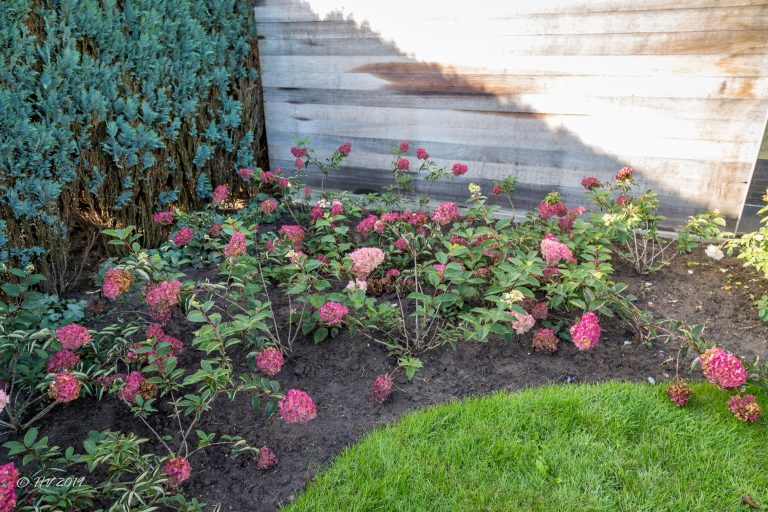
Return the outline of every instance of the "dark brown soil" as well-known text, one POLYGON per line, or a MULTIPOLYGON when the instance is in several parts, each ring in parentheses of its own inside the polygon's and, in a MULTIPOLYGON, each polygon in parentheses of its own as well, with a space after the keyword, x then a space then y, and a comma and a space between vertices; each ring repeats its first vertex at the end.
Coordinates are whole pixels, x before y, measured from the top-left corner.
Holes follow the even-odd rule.
MULTIPOLYGON (((306 390, 317 403, 318 417, 305 425, 286 425, 276 416, 268 420, 252 411, 248 396, 239 396, 232 402, 222 399, 201 428, 209 431, 242 435, 254 444, 271 446, 281 463, 267 472, 258 471, 254 463, 245 459, 232 460, 216 448, 192 458, 193 477, 185 484, 190 494, 211 504, 221 503, 223 511, 272 510, 293 499, 319 469, 367 432, 395 420, 411 410, 462 397, 500 390, 513 390, 550 383, 596 382, 608 380, 659 381, 673 377, 676 346, 650 346, 633 341, 632 333, 617 321, 604 321, 601 342, 595 349, 581 353, 571 344, 562 343, 559 352, 551 356, 531 352, 528 335, 518 342, 458 343, 455 350, 447 346, 422 356, 424 367, 410 383, 399 373, 397 388, 391 400, 381 406, 370 399, 370 387, 375 377, 395 367, 383 348, 346 333, 316 346, 310 339, 299 339, 279 378, 284 389, 295 388, 306 390)), ((706 322, 709 336, 735 352, 767 356, 768 329, 760 323, 748 293, 761 293, 765 285, 733 259, 714 262, 699 252, 679 259, 661 273, 639 277, 619 265, 615 279, 629 283, 640 302, 660 314, 670 315, 690 322, 706 322)), ((111 399, 98 402, 80 400, 49 415, 39 427, 56 445, 79 445, 89 430, 130 430, 151 438, 146 429, 111 399)), ((178 320, 169 332, 187 341, 191 338, 190 325, 178 320)), ((149 420, 155 429, 168 429, 168 420, 161 414, 149 420)))

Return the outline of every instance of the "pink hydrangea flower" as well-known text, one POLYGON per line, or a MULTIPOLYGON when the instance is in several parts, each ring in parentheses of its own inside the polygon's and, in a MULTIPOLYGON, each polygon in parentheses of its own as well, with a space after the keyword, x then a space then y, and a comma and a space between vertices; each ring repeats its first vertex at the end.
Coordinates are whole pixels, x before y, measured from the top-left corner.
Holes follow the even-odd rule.
POLYGON ((169 225, 173 224, 174 220, 173 212, 169 211, 161 211, 163 212, 158 212, 153 215, 153 221, 158 224, 163 225, 169 225))
POLYGON ((408 249, 409 245, 407 241, 405 239, 401 237, 396 240, 393 244, 396 249, 400 251, 405 251, 408 249))
POLYGON ((548 304, 546 301, 542 301, 535 304, 531 309, 531 313, 533 317, 537 320, 546 320, 549 312, 548 308, 548 304))
POLYGON ((561 242, 553 234, 547 234, 542 240, 540 246, 541 252, 548 266, 551 266, 560 261, 566 261, 571 263, 575 263, 575 259, 570 248, 565 244, 561 242))
POLYGON ((617 198, 615 202, 617 206, 624 206, 628 203, 628 199, 626 195, 622 193, 617 198))
POLYGON ((442 279, 443 277, 446 266, 441 264, 433 264, 432 267, 438 271, 439 278, 442 279))
POLYGON ((297 158, 294 160, 294 164, 297 169, 303 169, 305 168, 305 164, 303 159, 301 158, 297 158))
POLYGON ((360 290, 364 292, 367 291, 367 280, 356 279, 349 281, 345 288, 347 290, 360 290))
POLYGON ((558 219, 558 227, 562 233, 569 233, 572 229, 574 221, 574 217, 569 216, 558 219))
POLYGON ((291 184, 289 179, 287 178, 280 178, 278 181, 277 186, 282 190, 286 190, 286 189, 290 188, 291 184))
POLYGON ((446 225, 460 218, 460 216, 456 204, 453 202, 447 202, 438 206, 432 214, 431 219, 441 225, 446 225))
POLYGON ((539 328, 533 336, 532 344, 534 351, 551 354, 558 350, 558 338, 552 330, 547 328, 539 328))
POLYGON ((10 399, 7 393, 4 389, 0 389, 0 413, 3 413, 2 412, 8 404, 10 400, 10 399))
POLYGON ((317 414, 316 406, 309 395, 304 391, 293 389, 289 389, 284 397, 278 401, 278 406, 282 419, 287 423, 305 423, 315 418, 317 414))
POLYGON ((49 388, 48 395, 57 402, 66 403, 71 402, 79 397, 81 386, 82 384, 79 378, 67 371, 61 371, 54 376, 54 379, 49 388))
POLYGON ((261 470, 265 470, 278 464, 279 460, 275 454, 271 449, 265 446, 260 449, 258 455, 254 458, 256 459, 257 469, 261 470))
POLYGON ((343 144, 337 149, 337 152, 344 156, 348 156, 350 152, 352 147, 351 143, 348 142, 343 144))
POLYGON ((358 223, 355 230, 360 233, 367 234, 373 230, 378 219, 377 215, 370 215, 358 223))
POLYGON ((226 185, 219 185, 214 189, 212 197, 212 202, 216 204, 220 204, 224 202, 227 198, 229 194, 229 191, 226 185))
POLYGON ((275 347, 268 347, 259 352, 256 357, 256 365, 259 370, 266 375, 271 376, 277 375, 282 369, 284 363, 282 351, 275 347))
POLYGON ((296 250, 301 246, 304 240, 305 234, 304 230, 300 226, 296 225, 283 225, 278 232, 291 242, 296 250))
POLYGON ((692 391, 684 380, 680 380, 677 382, 669 386, 666 391, 670 400, 681 407, 685 405, 692 395, 692 391))
POLYGON ((277 201, 273 199, 267 199, 260 203, 259 207, 264 214, 270 214, 277 210, 278 205, 277 201))
POLYGON ((131 371, 126 377, 124 386, 120 394, 120 398, 125 400, 131 403, 135 403, 136 397, 139 393, 141 386, 145 379, 140 371, 131 371))
POLYGON ((494 196, 498 196, 501 195, 502 191, 501 187, 499 185, 495 185, 492 187, 492 191, 491 191, 494 196))
POLYGON ((332 301, 329 301, 319 308, 318 312, 321 320, 327 325, 332 326, 341 324, 343 318, 350 310, 344 305, 340 303, 332 301))
POLYGON ((409 148, 409 143, 406 141, 404 141, 399 144, 399 151, 403 153, 404 153, 408 152, 409 148))
POLYGON ((146 304, 150 306, 153 318, 163 321, 170 319, 170 308, 179 303, 179 295, 181 287, 181 282, 176 280, 161 282, 149 288, 146 294, 145 300, 146 304))
POLYGON ((468 167, 466 164, 456 163, 452 166, 452 174, 457 177, 460 176, 464 175, 468 171, 468 167))
POLYGON ((302 158, 306 156, 307 156, 308 152, 306 148, 301 147, 292 147, 291 150, 292 155, 296 158, 302 158))
POLYGON ((749 423, 757 422, 761 415, 761 409, 754 396, 750 394, 742 396, 740 395, 736 395, 730 398, 728 402, 728 406, 732 413, 741 421, 749 423))
POLYGON ((163 473, 167 476, 170 483, 174 486, 178 486, 183 482, 191 477, 191 468, 189 462, 185 457, 178 456, 172 458, 165 462, 162 468, 163 473))
POLYGON ((11 512, 15 507, 17 500, 16 490, 20 476, 19 472, 15 467, 14 463, 11 462, 0 466, 0 512, 11 512))
POLYGON ((263 182, 268 184, 270 183, 274 183, 277 179, 275 172, 269 171, 262 171, 260 175, 259 174, 259 179, 263 182))
POLYGON ((632 167, 625 166, 620 169, 617 173, 615 177, 616 181, 624 181, 632 179, 633 171, 632 167))
POLYGON ((600 328, 597 315, 593 312, 585 312, 577 323, 572 326, 569 331, 573 342, 580 350, 586 350, 592 348, 598 344, 600 333, 600 328))
POLYGON ((591 190, 596 187, 600 186, 600 181, 597 177, 593 176, 589 176, 582 179, 581 183, 582 187, 587 190, 591 190))
POLYGON ((416 155, 419 160, 426 160, 429 158, 429 154, 427 152, 424 148, 418 148, 416 152, 416 155))
POLYGON ((385 256, 382 250, 378 248, 365 247, 354 251, 348 256, 353 260, 352 273, 359 279, 364 280, 384 261, 385 256))
POLYGON ((710 348, 701 355, 700 360, 703 372, 708 380, 712 383, 723 389, 730 389, 738 387, 745 383, 747 379, 747 372, 739 358, 728 352, 720 348, 710 348))
POLYGON ((252 177, 255 172, 254 170, 247 168, 242 168, 238 169, 237 173, 240 177, 240 178, 247 182, 251 180, 252 177))
POLYGON ((115 269, 110 269, 106 271, 104 282, 102 286, 102 294, 108 299, 113 300, 128 291, 133 282, 133 275, 129 272, 125 270, 115 269))
POLYGON ((409 170, 410 163, 408 159, 403 158, 399 158, 396 163, 396 169, 401 170, 409 170))
POLYGON ((245 254, 247 250, 247 244, 245 234, 239 231, 234 233, 225 247, 223 253, 226 258, 233 258, 241 256, 245 254))
POLYGON ((310 217, 314 220, 318 220, 324 217, 325 213, 324 209, 320 206, 315 206, 311 208, 310 213, 310 217))
POLYGON ((545 281, 548 281, 556 278, 559 274, 559 269, 555 267, 546 267, 543 271, 543 276, 542 276, 545 281))
POLYGON ((65 370, 71 370, 75 367, 79 360, 79 356, 70 350, 62 350, 54 353, 48 362, 45 370, 49 373, 53 373, 65 370))
POLYGON ((209 228, 208 232, 210 236, 214 238, 218 238, 220 236, 222 228, 222 224, 218 223, 216 223, 209 228))
POLYGON ((344 209, 343 204, 341 201, 335 199, 335 200, 332 201, 331 210, 331 216, 335 216, 343 214, 344 209))
POLYGON ((183 246, 190 242, 193 239, 194 233, 193 229, 186 227, 182 227, 177 231, 172 240, 175 245, 179 246, 183 246))
POLYGON ((399 270, 395 268, 390 268, 386 273, 386 278, 391 279, 392 279, 400 275, 400 271, 399 270))
POLYGON ((307 196, 311 196, 313 191, 312 187, 310 185, 306 185, 304 188, 304 195, 307 196))
POLYGON ((531 314, 527 313, 519 313, 515 311, 509 311, 508 313, 512 315, 516 319, 511 323, 512 327, 518 335, 524 334, 531 330, 535 324, 536 320, 531 314))
POLYGON ((74 323, 58 328, 56 331, 56 337, 60 343, 63 349, 70 350, 75 350, 91 341, 91 336, 87 328, 74 323))
POLYGON ((389 375, 383 374, 376 377, 372 386, 371 393, 374 400, 381 404, 388 400, 391 396, 393 387, 393 380, 389 375))
POLYGON ((171 346, 169 351, 170 355, 175 356, 180 355, 183 351, 184 346, 182 341, 165 333, 161 324, 155 323, 149 324, 145 333, 145 337, 148 339, 153 339, 160 343, 167 343, 171 346))

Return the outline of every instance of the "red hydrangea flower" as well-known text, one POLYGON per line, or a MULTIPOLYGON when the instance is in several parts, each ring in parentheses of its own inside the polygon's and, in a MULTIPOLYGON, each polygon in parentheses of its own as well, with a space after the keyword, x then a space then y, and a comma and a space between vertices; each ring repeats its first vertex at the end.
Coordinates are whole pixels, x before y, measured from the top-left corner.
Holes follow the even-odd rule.
POLYGON ((278 181, 277 185, 281 190, 285 190, 291 187, 290 180, 287 178, 280 178, 278 181))
POLYGON ((494 185, 492 189, 492 194, 495 196, 499 196, 502 192, 502 190, 500 186, 498 185, 494 185))
POLYGON ((277 177, 275 173, 271 171, 262 171, 259 177, 259 179, 263 182, 268 184, 276 181, 277 177))
POLYGON ((540 246, 541 253, 543 255, 547 265, 550 266, 560 261, 565 261, 575 263, 575 259, 570 248, 565 244, 561 242, 553 234, 547 234, 542 240, 540 246))
POLYGON ((570 232, 573 226, 574 218, 570 216, 566 216, 558 219, 558 227, 562 233, 566 233, 570 232))
POLYGON ((278 205, 277 201, 273 199, 267 199, 260 203, 259 207, 264 214, 271 214, 277 209, 278 205))
POLYGON ((153 215, 153 221, 158 224, 163 225, 169 225, 173 224, 174 220, 173 212, 169 211, 164 211, 162 212, 158 212, 153 215))
POLYGON ((332 301, 329 301, 319 308, 318 312, 321 320, 326 324, 330 326, 338 325, 342 322, 343 318, 350 310, 344 305, 340 303, 332 301))
POLYGON ((264 445, 259 451, 258 455, 255 457, 257 465, 257 469, 261 470, 265 470, 278 464, 279 460, 272 450, 264 445))
POLYGON ((531 315, 537 320, 546 320, 548 316, 549 311, 548 310, 548 303, 545 301, 541 301, 532 306, 531 311, 531 315))
POLYGON ((396 249, 400 251, 405 251, 407 250, 409 246, 407 242, 404 238, 401 237, 396 240, 393 244, 395 248, 396 249))
POLYGON ((628 199, 626 195, 622 193, 617 197, 616 202, 615 200, 616 205, 623 206, 627 204, 628 203, 628 199))
POLYGON ((348 142, 343 144, 337 149, 337 152, 344 156, 348 156, 351 150, 352 144, 348 142))
POLYGON ((307 148, 292 147, 291 150, 292 155, 296 158, 301 158, 305 157, 308 153, 307 148))
POLYGON ((558 338, 552 330, 547 328, 539 328, 533 336, 532 345, 535 351, 550 354, 556 352, 558 349, 558 338))
POLYGON ((711 348, 704 352, 700 357, 700 362, 704 373, 706 377, 710 382, 723 389, 731 389, 741 386, 747 380, 747 372, 739 358, 728 352, 720 348, 711 348))
POLYGON ((283 225, 278 232, 282 235, 294 245, 294 249, 298 250, 302 244, 305 236, 304 230, 300 226, 296 225, 283 225))
POLYGON ((185 245, 191 241, 194 235, 194 231, 188 227, 182 227, 177 231, 172 240, 174 244, 180 247, 185 245))
POLYGON ((684 406, 690 398, 693 392, 684 380, 680 380, 677 382, 669 386, 666 391, 670 400, 680 406, 684 406))
POLYGON ((293 389, 289 389, 284 397, 278 401, 278 406, 282 419, 287 423, 305 423, 315 418, 317 414, 316 406, 309 395, 304 391, 293 389))
POLYGON ((406 153, 409 149, 409 143, 406 141, 404 141, 399 144, 399 151, 403 153, 406 153))
POLYGON ((416 155, 418 159, 422 160, 426 160, 429 158, 429 154, 427 152, 424 148, 418 148, 416 152, 416 155))
POLYGON ((359 222, 356 227, 355 230, 360 233, 367 234, 373 230, 375 225, 379 218, 375 215, 370 215, 359 222))
POLYGON ((191 474, 191 468, 189 462, 185 457, 178 456, 172 458, 165 462, 162 468, 163 473, 167 476, 170 483, 174 486, 179 486, 181 483, 190 478, 191 474))
POLYGON ((218 223, 216 223, 210 227, 208 231, 210 236, 214 238, 216 238, 220 236, 222 227, 222 224, 218 223))
POLYGON ((79 356, 73 352, 66 350, 62 350, 54 353, 48 362, 45 370, 49 373, 53 373, 65 370, 71 370, 75 367, 79 360, 79 356))
POLYGON ((457 177, 463 175, 468 171, 468 167, 466 164, 456 163, 452 166, 452 174, 457 177))
POLYGON ((343 214, 344 209, 343 207, 343 203, 340 201, 335 199, 332 201, 331 208, 331 216, 335 216, 343 214))
POLYGON ((57 402, 66 403, 70 402, 78 398, 82 384, 79 378, 67 371, 61 371, 55 375, 54 379, 49 388, 48 395, 57 402))
POLYGON ((247 168, 242 168, 238 169, 237 173, 240 177, 240 178, 247 182, 248 181, 250 181, 252 177, 255 172, 254 170, 247 168))
POLYGON ((219 185, 214 189, 212 197, 212 202, 216 204, 220 204, 224 202, 227 198, 229 194, 228 189, 226 185, 219 185))
POLYGON ((133 275, 129 272, 125 270, 115 269, 109 269, 106 272, 102 288, 102 294, 108 299, 113 300, 129 290, 133 282, 133 275))
POLYGON ((633 170, 631 167, 625 166, 618 171, 615 177, 616 181, 624 181, 632 179, 633 170))
POLYGON ((124 386, 119 397, 131 403, 135 403, 136 397, 139 393, 142 384, 145 380, 141 372, 137 371, 131 371, 126 377, 124 386))
POLYGON ((592 348, 598 344, 600 333, 600 328, 597 315, 593 312, 586 312, 576 324, 571 327, 569 331, 573 342, 580 350, 586 350, 592 348))
POLYGON ((294 164, 297 169, 303 169, 305 168, 305 164, 302 158, 297 158, 294 160, 294 164))
POLYGON ((17 500, 16 490, 20 475, 13 462, 0 466, 0 512, 11 512, 15 507, 17 500))
POLYGON ((377 376, 373 383, 371 393, 374 400, 379 403, 383 403, 389 399, 392 393, 393 385, 393 380, 389 375, 384 374, 377 376))
POLYGON ((736 395, 730 398, 728 402, 728 406, 732 413, 741 421, 749 423, 755 422, 761 417, 761 409, 754 396, 750 394, 742 396, 740 395, 736 395))
POLYGON ((409 160, 404 158, 401 158, 397 160, 396 164, 396 168, 399 170, 409 170, 409 166, 410 166, 409 160))
POLYGON ((87 328, 74 323, 58 328, 56 331, 56 337, 60 343, 63 349, 70 350, 75 350, 91 341, 91 336, 87 328))
POLYGON ((596 187, 600 186, 600 181, 597 177, 593 176, 589 176, 582 179, 581 184, 586 190, 591 190, 596 187))
POLYGON ((431 219, 441 225, 446 225, 460 218, 460 216, 456 204, 453 202, 447 202, 438 206, 432 214, 431 219))
POLYGON ((401 274, 399 270, 395 268, 390 268, 386 273, 386 277, 387 279, 391 279, 396 277, 401 274))
POLYGON ((269 376, 276 376, 281 370, 284 363, 282 351, 275 347, 268 347, 259 352, 256 357, 256 364, 259 371, 269 376))

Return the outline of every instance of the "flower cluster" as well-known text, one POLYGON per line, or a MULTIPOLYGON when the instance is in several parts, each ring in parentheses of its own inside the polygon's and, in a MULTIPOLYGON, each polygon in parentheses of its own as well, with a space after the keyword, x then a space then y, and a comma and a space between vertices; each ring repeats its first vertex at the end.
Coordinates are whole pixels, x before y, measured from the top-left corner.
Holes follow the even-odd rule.
POLYGON ((145 300, 146 304, 150 306, 153 318, 164 322, 170 318, 170 308, 179 303, 179 295, 181 287, 181 282, 177 280, 171 280, 169 281, 163 281, 155 285, 150 287, 146 294, 145 300))
POLYGON ((273 199, 267 199, 260 203, 259 207, 264 214, 270 214, 277 210, 278 205, 277 201, 273 199))
POLYGON ((260 448, 258 454, 255 458, 257 467, 257 469, 261 470, 265 470, 278 464, 279 460, 275 454, 271 449, 265 446, 260 448))
POLYGON ((128 291, 133 282, 133 276, 129 271, 117 269, 110 269, 106 271, 102 289, 103 296, 107 298, 113 300, 128 291))
POLYGON ((674 384, 669 386, 666 391, 668 396, 671 401, 682 407, 686 404, 692 395, 692 391, 684 380, 680 380, 674 384))
POLYGON ((468 170, 468 166, 465 164, 459 163, 455 163, 452 167, 452 174, 457 177, 466 174, 468 170))
POLYGON ((593 176, 589 176, 582 179, 581 183, 582 187, 587 190, 591 190, 596 187, 600 186, 600 181, 597 177, 593 176))
POLYGON ((352 147, 351 143, 348 142, 343 144, 337 149, 337 152, 343 156, 348 156, 350 152, 352 147))
POLYGON ((226 245, 223 252, 226 258, 232 258, 244 255, 247 251, 245 234, 239 231, 234 233, 226 245))
POLYGON ((251 180, 252 177, 255 172, 254 170, 247 168, 242 168, 238 169, 237 173, 240 177, 240 178, 247 182, 251 180))
POLYGON ((542 201, 538 206, 538 212, 540 217, 544 219, 548 219, 554 216, 561 217, 565 217, 568 213, 568 209, 566 205, 561 202, 550 203, 546 201, 542 201))
POLYGON ((256 365, 259 371, 268 376, 276 376, 281 370, 284 363, 282 352, 277 347, 268 347, 259 352, 256 357, 256 365))
POLYGON ((374 230, 375 225, 378 220, 377 216, 372 214, 360 221, 357 225, 355 229, 358 233, 367 234, 374 230))
POLYGON ((353 251, 349 256, 353 262, 352 269, 353 274, 359 279, 364 280, 384 261, 385 257, 384 252, 378 248, 365 247, 353 251))
POLYGON ((750 394, 742 396, 740 395, 736 395, 730 398, 728 402, 728 406, 732 413, 741 421, 749 423, 753 423, 759 419, 761 415, 761 409, 754 396, 750 394))
POLYGON ((139 392, 141 386, 145 380, 140 371, 132 371, 126 376, 124 386, 120 394, 120 398, 129 402, 134 403, 139 392))
POLYGON ((209 235, 213 238, 217 238, 220 236, 222 228, 222 224, 220 223, 214 223, 208 230, 209 235))
POLYGON ((151 323, 147 328, 145 335, 147 339, 155 340, 158 343, 168 343, 170 346, 170 355, 175 356, 180 355, 183 351, 184 346, 182 341, 165 333, 162 326, 157 323, 151 323))
POLYGON ((190 242, 194 236, 194 232, 192 228, 186 227, 181 227, 175 234, 172 239, 173 243, 178 246, 183 246, 190 242))
POLYGON ((586 350, 595 347, 599 341, 600 329, 597 316, 594 312, 585 312, 577 323, 572 326, 569 331, 573 342, 580 350, 586 350))
POLYGON ((317 414, 316 406, 309 395, 304 391, 293 389, 289 389, 284 397, 278 401, 278 406, 281 417, 287 423, 305 423, 315 418, 317 414))
POLYGON ((79 356, 70 350, 62 350, 54 353, 48 362, 45 370, 49 373, 55 373, 64 370, 71 370, 75 367, 79 360, 79 356))
POLYGON ((20 475, 13 462, 0 466, 0 512, 10 512, 14 509, 17 500, 16 491, 20 475))
POLYGON ((368 285, 367 280, 356 279, 354 280, 350 280, 344 289, 353 291, 358 290, 363 291, 363 292, 367 291, 368 285))
POLYGON ((627 181, 632 179, 633 171, 632 167, 624 166, 616 173, 615 178, 618 181, 627 181))
POLYGON ((296 225, 283 225, 278 232, 282 235, 292 243, 295 250, 298 250, 301 246, 304 240, 305 234, 304 230, 300 226, 296 225))
POLYGON ((275 173, 276 172, 268 171, 262 171, 260 175, 259 174, 259 178, 263 183, 268 184, 276 182, 278 178, 277 177, 275 173))
POLYGON ((224 202, 227 198, 229 194, 229 191, 226 185, 218 185, 214 190, 212 196, 212 202, 216 204, 220 204, 224 202))
POLYGON ((541 301, 533 305, 531 309, 531 315, 537 320, 547 320, 549 312, 548 305, 547 301, 541 301))
POLYGON ((519 313, 515 311, 508 311, 515 319, 512 323, 512 327, 518 335, 524 334, 531 330, 535 324, 536 320, 531 314, 525 313, 519 313))
POLYGON ((410 164, 409 160, 404 158, 400 158, 396 161, 395 167, 399 170, 409 170, 410 164))
POLYGON ((75 350, 91 341, 91 336, 86 327, 73 323, 61 327, 56 330, 56 337, 63 349, 70 350, 75 350))
POLYGON ((66 403, 78 399, 82 383, 76 376, 66 371, 61 371, 54 376, 54 379, 49 388, 48 395, 57 402, 66 403))
POLYGON ((163 473, 167 476, 169 481, 173 486, 177 486, 186 480, 191 477, 191 468, 189 462, 185 457, 178 456, 172 458, 165 462, 162 468, 163 473))
POLYGON ((700 361, 702 369, 707 379, 712 383, 723 389, 731 389, 743 385, 747 378, 747 372, 738 358, 732 354, 720 348, 714 348, 707 349, 700 357, 700 361))
POLYGON ((379 403, 383 403, 389 399, 392 393, 393 385, 393 380, 389 375, 384 374, 377 376, 373 383, 371 393, 374 400, 379 403))
POLYGON ((460 216, 456 204, 452 202, 447 202, 438 206, 432 214, 431 219, 441 225, 446 225, 460 218, 460 216))
POLYGON ((624 206, 628 203, 629 199, 626 195, 622 193, 622 194, 619 195, 615 201, 615 204, 619 206, 624 206))
POLYGON ((318 312, 321 320, 326 324, 330 326, 338 325, 342 322, 343 318, 350 310, 344 305, 337 302, 329 301, 319 308, 318 312))
POLYGON ((174 220, 173 212, 169 211, 161 211, 163 212, 158 212, 153 215, 153 221, 158 224, 163 225, 169 225, 173 224, 174 220))
POLYGON ((430 157, 429 156, 428 152, 423 148, 418 148, 416 152, 416 155, 419 160, 426 160, 430 157))
POLYGON ((565 261, 574 263, 575 259, 571 250, 566 244, 560 242, 558 238, 551 234, 547 234, 542 240, 540 246, 541 252, 548 266, 551 266, 560 261, 565 261))
POLYGON ((558 338, 552 330, 547 328, 539 328, 533 336, 532 344, 534 351, 550 354, 556 352, 558 349, 558 338))
POLYGON ((3 413, 2 412, 8 404, 10 400, 10 399, 8 395, 4 389, 0 389, 0 413, 3 413))

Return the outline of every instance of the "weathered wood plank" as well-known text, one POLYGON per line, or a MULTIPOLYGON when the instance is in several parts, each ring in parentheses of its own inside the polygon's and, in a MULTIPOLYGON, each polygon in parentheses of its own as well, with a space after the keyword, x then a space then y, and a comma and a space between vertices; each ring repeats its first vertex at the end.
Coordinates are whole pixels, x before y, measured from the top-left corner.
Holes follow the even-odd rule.
MULTIPOLYGON (((750 56, 718 54, 713 55, 665 56, 656 55, 588 56, 516 56, 495 60, 484 66, 479 66, 477 60, 469 59, 466 64, 452 62, 450 66, 445 66, 451 74, 480 74, 492 72, 502 75, 508 74, 542 76, 664 77, 682 75, 716 77, 751 77, 768 76, 768 57, 761 59, 750 56)), ((431 63, 415 62, 409 56, 351 56, 342 59, 335 55, 307 56, 278 56, 262 55, 261 64, 267 75, 289 73, 369 73, 384 66, 401 73, 418 72, 431 63)))
POLYGON ((386 66, 376 67, 376 74, 362 73, 268 73, 263 76, 264 87, 300 88, 310 83, 313 88, 368 90, 395 90, 400 92, 417 94, 421 92, 456 94, 479 92, 502 95, 537 94, 547 95, 637 97, 694 98, 751 98, 764 97, 768 91, 768 78, 696 77, 685 76, 651 77, 640 77, 528 76, 513 74, 457 74, 448 69, 425 65, 422 70, 408 73, 389 71, 386 66))
POLYGON ((768 49, 768 30, 728 31, 719 32, 707 31, 675 33, 558 35, 554 36, 488 36, 448 38, 438 41, 423 41, 420 35, 411 40, 390 41, 376 36, 361 35, 331 39, 267 39, 260 41, 260 53, 266 55, 398 55, 404 53, 403 49, 415 44, 422 49, 415 57, 424 60, 438 60, 442 57, 452 56, 483 55, 499 58, 524 55, 696 55, 716 53, 741 54, 764 54, 768 49))
POLYGON ((628 119, 643 118, 664 118, 710 120, 757 119, 765 115, 768 99, 757 101, 750 99, 663 98, 589 97, 557 97, 541 95, 493 95, 480 93, 461 95, 449 95, 445 94, 425 95, 406 94, 390 91, 369 91, 314 89, 309 83, 306 88, 264 88, 265 103, 349 105, 380 107, 398 106, 416 109, 469 111, 474 112, 500 112, 515 116, 567 115, 621 117, 628 119))

